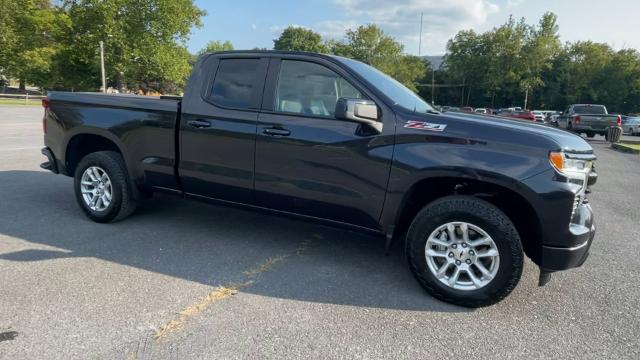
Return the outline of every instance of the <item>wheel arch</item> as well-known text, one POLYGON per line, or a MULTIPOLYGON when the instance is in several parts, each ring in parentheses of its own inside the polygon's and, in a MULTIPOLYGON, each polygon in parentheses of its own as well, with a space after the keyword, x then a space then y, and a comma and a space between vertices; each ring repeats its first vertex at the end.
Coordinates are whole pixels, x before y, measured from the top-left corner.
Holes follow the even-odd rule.
POLYGON ((415 182, 404 195, 397 210, 393 228, 394 237, 402 236, 406 231, 417 213, 426 205, 442 197, 453 195, 468 195, 480 198, 487 201, 497 207, 506 214, 516 227, 520 236, 525 254, 535 262, 540 259, 542 242, 542 227, 539 216, 531 202, 525 189, 520 189, 523 185, 519 185, 513 180, 503 179, 498 175, 490 180, 486 179, 468 178, 457 176, 443 176, 423 178, 415 182))
POLYGON ((82 132, 71 135, 65 147, 65 154, 64 163, 67 176, 74 176, 75 170, 82 158, 91 153, 99 151, 113 151, 118 153, 122 156, 126 166, 129 167, 127 160, 118 141, 110 136, 103 134, 87 132, 82 132))

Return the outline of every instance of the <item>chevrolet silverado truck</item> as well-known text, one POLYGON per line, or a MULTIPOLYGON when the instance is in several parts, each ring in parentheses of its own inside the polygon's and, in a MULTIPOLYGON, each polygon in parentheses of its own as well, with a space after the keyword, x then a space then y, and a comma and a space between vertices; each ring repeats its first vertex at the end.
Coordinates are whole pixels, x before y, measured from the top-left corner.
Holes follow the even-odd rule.
POLYGON ((75 199, 82 210, 92 221, 106 223, 124 219, 154 192, 170 193, 183 197, 286 214, 381 235, 388 252, 395 239, 401 239, 411 272, 424 289, 438 299, 467 307, 489 306, 505 298, 520 281, 525 255, 540 267, 540 286, 546 283, 553 272, 581 266, 587 257, 595 232, 592 210, 586 197, 597 178, 592 164, 596 158, 590 145, 575 134, 533 123, 472 114, 441 113, 399 83, 364 63, 341 57, 300 52, 238 51, 203 55, 196 64, 182 97, 151 97, 83 93, 51 92, 43 102, 44 154, 48 159, 41 167, 74 178, 75 199))
POLYGON ((575 104, 567 107, 563 114, 559 118, 558 122, 560 127, 576 133, 585 133, 587 137, 592 138, 597 134, 607 136, 607 130, 611 127, 621 126, 622 120, 620 115, 609 114, 604 105, 582 104, 575 104))

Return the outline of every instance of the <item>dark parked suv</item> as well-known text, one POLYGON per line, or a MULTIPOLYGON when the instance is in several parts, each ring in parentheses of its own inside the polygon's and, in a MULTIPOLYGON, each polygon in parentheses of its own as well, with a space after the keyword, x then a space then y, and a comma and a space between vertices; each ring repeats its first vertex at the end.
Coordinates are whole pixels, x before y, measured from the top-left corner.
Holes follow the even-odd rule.
POLYGON ((51 92, 46 100, 44 117, 46 169, 75 178, 74 186, 78 205, 90 219, 102 223, 121 220, 133 212, 137 203, 157 190, 191 198, 297 215, 304 218, 359 229, 386 237, 387 250, 394 239, 402 239, 411 271, 427 292, 444 301, 472 307, 494 304, 508 295, 520 280, 525 254, 541 268, 540 284, 544 284, 551 272, 580 266, 586 259, 595 231, 591 208, 587 202, 588 186, 595 182, 593 149, 581 138, 564 131, 531 123, 473 114, 439 113, 408 89, 372 67, 350 59, 306 52, 220 52, 199 58, 182 98, 51 92))

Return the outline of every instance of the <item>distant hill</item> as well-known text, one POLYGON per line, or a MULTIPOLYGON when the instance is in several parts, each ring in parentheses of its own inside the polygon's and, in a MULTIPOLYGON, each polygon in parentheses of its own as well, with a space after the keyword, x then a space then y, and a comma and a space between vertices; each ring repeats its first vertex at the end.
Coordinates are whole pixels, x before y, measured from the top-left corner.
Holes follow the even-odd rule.
POLYGON ((440 69, 441 66, 444 60, 444 55, 439 55, 441 56, 422 56, 422 58, 426 61, 428 61, 431 65, 433 67, 436 69, 440 69))

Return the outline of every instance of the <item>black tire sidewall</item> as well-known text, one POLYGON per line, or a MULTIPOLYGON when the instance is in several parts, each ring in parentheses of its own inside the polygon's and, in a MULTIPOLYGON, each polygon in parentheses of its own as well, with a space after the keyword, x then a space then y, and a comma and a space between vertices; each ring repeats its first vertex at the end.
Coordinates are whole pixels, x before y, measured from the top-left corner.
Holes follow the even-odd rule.
POLYGON ((74 190, 78 204, 88 217, 94 221, 99 222, 109 222, 115 219, 119 214, 125 189, 119 180, 119 175, 123 170, 120 165, 113 157, 113 155, 106 152, 96 152, 88 155, 80 161, 76 169, 74 179, 74 190), (108 207, 103 211, 96 211, 91 209, 85 202, 81 193, 81 182, 82 176, 86 169, 92 166, 97 166, 104 170, 107 174, 111 182, 112 190, 112 200, 108 207))
POLYGON ((507 216, 488 202, 476 198, 461 196, 451 196, 437 201, 425 207, 416 217, 409 230, 407 237, 407 254, 412 272, 424 288, 439 299, 467 307, 474 307, 490 305, 499 301, 508 295, 520 279, 523 265, 523 254, 520 239, 515 228, 507 216), (453 289, 442 283, 432 274, 427 265, 425 251, 426 242, 430 234, 437 228, 449 222, 465 222, 478 226, 490 235, 497 247, 500 257, 499 268, 495 278, 488 284, 480 289, 468 291, 453 289))

